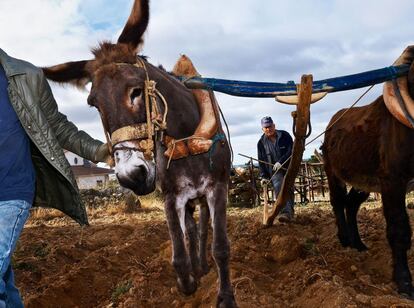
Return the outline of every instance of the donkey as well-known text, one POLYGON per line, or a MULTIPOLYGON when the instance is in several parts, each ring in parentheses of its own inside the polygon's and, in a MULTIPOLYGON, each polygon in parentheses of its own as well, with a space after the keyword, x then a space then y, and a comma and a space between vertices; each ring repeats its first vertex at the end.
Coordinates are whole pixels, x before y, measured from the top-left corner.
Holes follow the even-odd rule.
MULTIPOLYGON (((367 249, 360 237, 357 224, 357 214, 361 204, 368 198, 370 192, 381 192, 383 211, 386 221, 386 228, 387 238, 392 251, 393 267, 393 278, 400 293, 414 300, 414 290, 410 271, 407 261, 407 251, 411 246, 411 230, 405 204, 405 197, 408 183, 414 176, 414 130, 405 121, 403 125, 397 118, 401 120, 400 116, 394 117, 390 104, 398 95, 393 92, 392 83, 387 81, 384 86, 384 94, 369 105, 337 112, 330 121, 322 147, 325 169, 328 179, 331 202, 336 219, 338 231, 337 235, 342 246, 349 247, 362 251, 367 249), (346 183, 352 186, 347 193, 346 183)), ((414 97, 414 64, 411 64, 408 77, 402 77, 398 79, 398 84, 405 84, 405 89, 401 89, 401 93, 405 93, 410 108, 414 107, 414 103, 410 97, 414 97)), ((414 57, 414 48, 410 46, 396 64, 411 63, 414 57)))
POLYGON ((194 95, 173 76, 162 69, 149 64, 144 57, 136 55, 143 41, 142 37, 149 23, 149 0, 135 0, 128 20, 116 44, 104 42, 97 48, 92 50, 95 59, 65 63, 43 69, 46 77, 54 81, 82 86, 89 82, 93 83, 88 98, 88 104, 97 108, 101 116, 104 128, 108 136, 115 162, 115 172, 120 184, 132 190, 139 195, 151 193, 157 186, 162 192, 165 199, 165 212, 173 248, 172 263, 176 271, 179 290, 188 295, 196 292, 198 279, 209 271, 207 260, 207 226, 210 216, 213 231, 212 254, 218 269, 219 283, 217 307, 236 307, 229 271, 229 244, 226 227, 226 207, 230 166, 230 150, 225 138, 213 146, 208 153, 191 156, 170 162, 164 154, 166 147, 164 139, 158 136, 165 134, 178 140, 192 135, 200 121, 200 113, 194 95), (153 118, 153 111, 158 109, 158 114, 166 117, 166 126, 159 125, 157 133, 151 130, 152 122, 160 119, 153 118), (195 199, 201 200, 199 234, 193 216, 195 199), (158 94, 157 98, 150 104, 147 99, 154 99, 154 93, 158 94), (161 101, 160 97, 165 98, 165 103, 161 101))

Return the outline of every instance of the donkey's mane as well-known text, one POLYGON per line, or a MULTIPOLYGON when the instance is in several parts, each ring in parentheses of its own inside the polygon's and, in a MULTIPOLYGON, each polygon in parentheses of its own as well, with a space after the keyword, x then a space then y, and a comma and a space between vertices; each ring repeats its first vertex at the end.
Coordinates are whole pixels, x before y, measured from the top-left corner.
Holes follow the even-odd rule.
MULTIPOLYGON (((115 63, 128 63, 133 64, 137 62, 137 58, 136 49, 127 44, 114 44, 107 41, 103 41, 96 47, 91 50, 95 57, 95 60, 93 61, 92 70, 95 71, 100 67, 108 64, 115 63)), ((146 60, 145 56, 140 58, 146 60)))

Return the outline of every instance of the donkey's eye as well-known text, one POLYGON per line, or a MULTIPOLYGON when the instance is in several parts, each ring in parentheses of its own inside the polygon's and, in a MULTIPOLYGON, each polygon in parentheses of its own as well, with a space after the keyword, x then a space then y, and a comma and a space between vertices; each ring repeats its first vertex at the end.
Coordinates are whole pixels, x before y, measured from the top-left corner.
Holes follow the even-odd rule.
POLYGON ((130 96, 131 104, 133 105, 137 104, 137 101, 139 97, 140 97, 142 93, 142 89, 138 88, 134 88, 131 93, 130 96))

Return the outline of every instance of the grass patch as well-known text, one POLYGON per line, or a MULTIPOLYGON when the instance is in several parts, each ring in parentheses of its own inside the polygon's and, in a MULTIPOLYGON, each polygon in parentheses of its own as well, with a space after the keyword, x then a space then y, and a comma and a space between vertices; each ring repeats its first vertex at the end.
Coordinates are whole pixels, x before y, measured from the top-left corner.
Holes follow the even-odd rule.
POLYGON ((31 219, 34 220, 41 220, 48 221, 56 218, 60 218, 65 217, 65 214, 57 209, 47 208, 36 207, 31 210, 31 219))
POLYGON ((119 283, 112 293, 111 298, 114 303, 116 303, 122 295, 129 291, 130 290, 132 286, 132 282, 129 280, 124 282, 119 283))
POLYGON ((46 257, 49 253, 50 251, 50 247, 48 247, 48 245, 44 243, 41 243, 41 244, 34 247, 34 249, 33 253, 35 257, 42 258, 46 257))
POLYGON ((316 242, 312 239, 306 238, 303 244, 303 247, 306 253, 311 255, 314 256, 318 256, 320 253, 316 245, 316 242))
POLYGON ((36 268, 33 264, 25 262, 13 262, 12 266, 13 268, 14 269, 19 270, 32 272, 36 272, 36 268))

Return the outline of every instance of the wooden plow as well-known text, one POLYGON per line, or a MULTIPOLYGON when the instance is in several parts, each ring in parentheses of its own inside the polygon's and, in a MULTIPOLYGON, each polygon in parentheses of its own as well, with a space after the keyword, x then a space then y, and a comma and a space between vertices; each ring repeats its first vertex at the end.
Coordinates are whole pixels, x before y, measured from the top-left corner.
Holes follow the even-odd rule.
POLYGON ((290 162, 281 189, 274 206, 270 209, 265 199, 265 204, 263 218, 263 224, 267 226, 271 226, 287 200, 289 192, 294 183, 300 167, 305 146, 305 140, 310 134, 310 104, 322 99, 328 93, 350 90, 369 86, 398 78, 408 74, 409 69, 409 65, 403 64, 346 76, 327 79, 313 82, 313 75, 302 75, 300 84, 296 84, 292 81, 285 83, 270 83, 243 81, 229 80, 197 77, 187 78, 181 78, 182 82, 190 89, 203 89, 216 91, 235 96, 250 97, 273 97, 279 102, 292 105, 296 105, 296 111, 292 112, 293 122, 294 120, 293 131, 295 138, 290 162))

